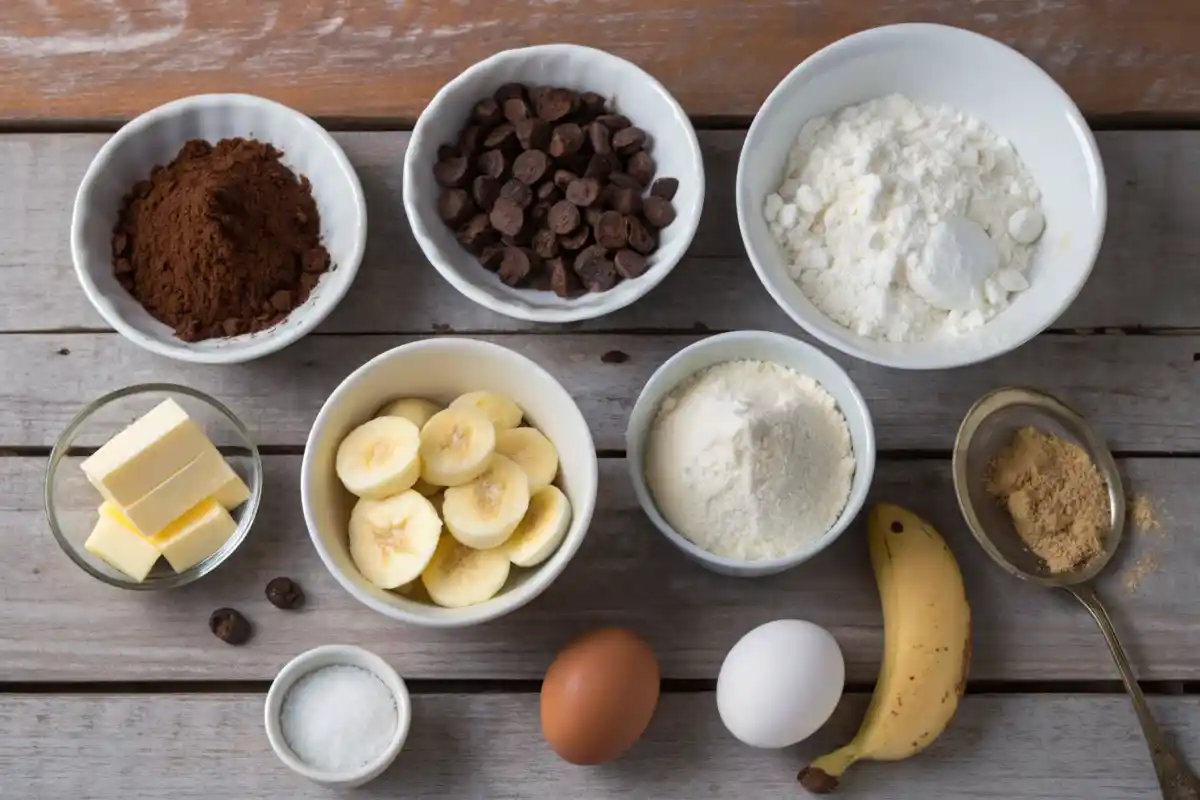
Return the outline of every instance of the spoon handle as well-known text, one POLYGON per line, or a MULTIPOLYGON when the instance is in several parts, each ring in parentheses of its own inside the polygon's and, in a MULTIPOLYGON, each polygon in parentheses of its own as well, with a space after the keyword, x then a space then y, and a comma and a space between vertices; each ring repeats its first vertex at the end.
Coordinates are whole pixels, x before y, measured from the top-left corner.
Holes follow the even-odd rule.
POLYGON ((1094 590, 1089 584, 1066 587, 1089 611, 1101 629, 1129 695, 1147 741, 1164 800, 1200 800, 1200 780, 1191 770, 1181 755, 1165 736, 1155 720, 1135 676, 1126 653, 1119 640, 1111 619, 1094 590))

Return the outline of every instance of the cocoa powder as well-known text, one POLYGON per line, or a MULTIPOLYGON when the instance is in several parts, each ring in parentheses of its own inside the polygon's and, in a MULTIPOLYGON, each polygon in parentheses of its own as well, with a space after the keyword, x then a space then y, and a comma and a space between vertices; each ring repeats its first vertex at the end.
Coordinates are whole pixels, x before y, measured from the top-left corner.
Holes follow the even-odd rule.
POLYGON ((282 153, 267 143, 243 139, 225 139, 213 145, 201 140, 189 141, 167 166, 155 166, 148 180, 138 182, 124 200, 112 240, 115 274, 120 283, 157 319, 173 328, 180 339, 191 342, 254 332, 273 326, 306 301, 323 273, 331 268, 329 254, 321 244, 319 216, 308 179, 296 175, 280 161, 282 153))

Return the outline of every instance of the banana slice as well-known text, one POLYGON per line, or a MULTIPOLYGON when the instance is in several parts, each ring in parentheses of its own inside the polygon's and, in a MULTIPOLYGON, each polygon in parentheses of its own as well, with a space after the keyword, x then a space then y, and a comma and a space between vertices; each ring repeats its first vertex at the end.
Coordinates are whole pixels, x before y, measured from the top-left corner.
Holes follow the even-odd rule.
POLYGON ((483 413, 493 424, 497 431, 501 431, 517 427, 521 422, 523 414, 520 408, 511 400, 501 395, 492 392, 482 391, 477 391, 465 394, 457 398, 450 404, 450 408, 461 408, 466 407, 473 408, 483 413))
POLYGON ((431 498, 442 490, 443 487, 433 485, 427 482, 422 478, 418 478, 411 488, 426 498, 431 498))
POLYGON ((518 567, 533 567, 545 561, 559 546, 566 534, 571 522, 571 506, 564 493, 555 486, 551 485, 542 489, 531 497, 528 510, 518 527, 500 549, 507 553, 511 562, 518 567))
POLYGON ((363 576, 374 585, 384 589, 396 589, 416 579, 430 563, 441 535, 442 523, 431 503, 415 491, 410 490, 384 500, 361 499, 353 509, 349 524, 349 540, 351 557, 363 576))
POLYGON ((547 437, 532 427, 519 427, 498 432, 496 444, 496 452, 513 460, 526 472, 529 480, 530 494, 535 494, 552 483, 557 473, 559 461, 557 450, 547 437))
POLYGON ((442 409, 440 405, 431 401, 420 398, 403 398, 391 402, 385 406, 378 412, 377 417, 390 416, 405 418, 414 423, 420 430, 433 415, 442 409))
POLYGON ((444 607, 457 608, 481 603, 496 595, 503 587, 509 575, 510 565, 508 557, 501 550, 477 550, 464 546, 451 536, 443 536, 429 564, 421 575, 421 581, 432 602, 444 607))
POLYGON ((455 486, 472 481, 486 469, 495 451, 495 428, 483 413, 472 407, 446 408, 434 415, 420 431, 420 444, 421 476, 427 483, 438 486, 455 486))
POLYGON ((528 509, 530 498, 528 478, 523 470, 513 461, 505 456, 494 455, 487 469, 477 478, 468 484, 448 488, 445 493, 442 510, 445 523, 451 534, 462 544, 477 549, 488 549, 502 545, 520 523, 528 509))
POLYGON ((419 455, 420 441, 419 431, 415 424, 404 418, 387 416, 370 420, 352 431, 339 445, 336 456, 336 473, 347 489, 356 496, 372 499, 382 499, 409 489, 420 476, 421 464, 419 455))

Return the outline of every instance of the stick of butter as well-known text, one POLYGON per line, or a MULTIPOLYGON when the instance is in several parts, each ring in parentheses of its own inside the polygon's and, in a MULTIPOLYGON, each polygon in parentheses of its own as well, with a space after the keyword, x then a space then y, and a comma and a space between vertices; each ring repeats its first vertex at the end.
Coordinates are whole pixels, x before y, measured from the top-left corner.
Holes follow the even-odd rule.
POLYGON ((222 490, 233 479, 238 477, 214 446, 207 442, 203 452, 188 464, 152 489, 148 494, 129 505, 121 505, 123 512, 141 534, 151 538, 203 500, 222 490))
POLYGON ((106 512, 105 506, 112 506, 107 502, 101 506, 98 521, 84 545, 86 550, 104 561, 133 580, 140 583, 144 580, 160 556, 159 548, 143 537, 130 525, 125 524, 116 516, 106 512))
POLYGON ((116 505, 106 501, 100 505, 100 515, 136 535, 164 556, 176 572, 182 572, 216 552, 236 530, 236 523, 220 503, 210 497, 202 501, 179 517, 150 539, 143 539, 133 524, 116 505))
POLYGON ((213 493, 212 497, 226 509, 232 511, 250 498, 250 491, 244 481, 235 473, 223 486, 213 493))

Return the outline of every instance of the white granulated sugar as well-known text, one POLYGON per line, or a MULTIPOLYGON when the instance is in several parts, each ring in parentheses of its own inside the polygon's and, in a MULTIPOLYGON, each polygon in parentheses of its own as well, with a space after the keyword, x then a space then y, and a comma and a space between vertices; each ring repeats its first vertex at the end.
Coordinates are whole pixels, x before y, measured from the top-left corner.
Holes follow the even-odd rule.
POLYGON ((872 339, 900 342, 961 334, 979 327, 1009 305, 1010 293, 1028 288, 1027 272, 1033 245, 1041 234, 1040 192, 1011 144, 988 129, 981 121, 953 108, 918 104, 894 94, 808 121, 803 127, 790 154, 783 186, 765 199, 764 214, 773 235, 788 256, 790 275, 820 310, 841 325, 872 339))
POLYGON ((712 366, 685 381, 664 400, 651 427, 644 467, 647 481, 659 511, 674 529, 710 554, 743 560, 758 560, 792 555, 822 537, 838 519, 849 496, 855 465, 848 426, 833 397, 811 378, 774 363, 741 359, 712 366))
POLYGON ((359 769, 374 761, 385 752, 395 733, 398 722, 398 712, 394 696, 385 684, 372 672, 353 665, 333 665, 320 668, 302 677, 289 690, 281 703, 280 722, 281 731, 288 746, 302 762, 321 771, 340 773, 359 769))

